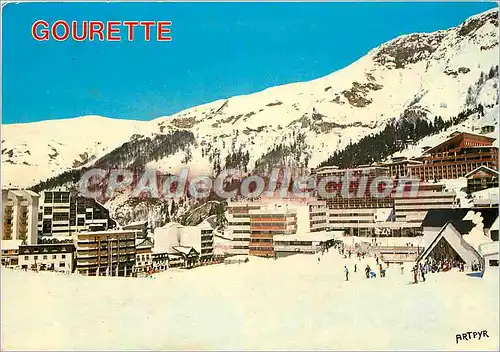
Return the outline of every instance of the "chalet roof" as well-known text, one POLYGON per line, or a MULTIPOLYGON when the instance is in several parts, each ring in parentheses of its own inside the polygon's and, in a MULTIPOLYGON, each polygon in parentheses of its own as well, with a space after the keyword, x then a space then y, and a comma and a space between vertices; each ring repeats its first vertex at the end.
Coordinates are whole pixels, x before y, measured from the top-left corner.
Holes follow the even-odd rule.
POLYGON ((153 247, 153 245, 152 241, 148 238, 139 238, 141 239, 136 239, 136 248, 149 248, 153 247))
POLYGON ((463 222, 463 218, 466 216, 469 211, 479 212, 482 215, 484 228, 489 229, 492 225, 498 216, 498 212, 499 212, 497 208, 456 208, 454 209, 433 209, 428 211, 422 223, 422 227, 436 227, 441 228, 448 222, 454 222, 456 221, 463 222))
MULTIPOLYGON (((463 224, 459 224, 456 222, 447 222, 440 230, 433 240, 430 244, 424 251, 420 253, 416 260, 417 263, 428 256, 434 249, 439 240, 444 239, 456 252, 457 250, 453 244, 448 241, 443 234, 448 228, 450 228, 460 233, 461 237, 465 234, 460 231, 465 231, 465 228, 457 229, 456 225, 463 226, 463 224)), ((462 246, 468 246, 468 242, 462 241, 462 246)), ((466 221, 461 223, 468 223, 466 221)), ((471 232, 469 230, 467 233, 471 232)), ((472 223, 472 227, 474 227, 473 225, 472 223)))
POLYGON ((188 246, 174 246, 172 248, 182 254, 183 254, 187 256, 188 255, 193 251, 197 254, 199 253, 192 247, 188 246))
POLYGON ((492 143, 496 139, 482 135, 463 132, 454 132, 454 133, 450 135, 448 139, 435 146, 427 150, 423 153, 427 154, 431 154, 432 153, 441 147, 442 147, 453 142, 457 142, 467 136, 472 137, 483 140, 486 142, 492 143))
POLYGON ((482 165, 478 167, 465 175, 466 178, 468 178, 472 175, 476 173, 481 170, 495 175, 498 176, 499 172, 495 170, 483 165, 482 165))

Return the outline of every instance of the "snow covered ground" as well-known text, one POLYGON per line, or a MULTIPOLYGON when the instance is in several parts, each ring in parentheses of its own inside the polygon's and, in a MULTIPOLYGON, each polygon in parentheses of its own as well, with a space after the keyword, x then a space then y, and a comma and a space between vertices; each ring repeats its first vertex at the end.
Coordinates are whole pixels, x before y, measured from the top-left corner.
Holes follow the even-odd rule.
MULTIPOLYGON (((267 260, 252 257, 249 263, 201 267, 190 271, 173 270, 145 279, 66 276, 49 273, 27 273, 2 269, 2 349, 87 349, 177 349, 218 350, 265 349, 358 349, 383 350, 398 349, 413 350, 430 349, 445 350, 498 349, 498 328, 499 292, 498 271, 489 272, 481 279, 457 272, 429 274, 425 283, 410 286, 411 274, 407 266, 403 275, 396 264, 388 268, 387 277, 368 280, 364 276, 365 261, 342 259, 334 250, 321 257, 301 255, 276 260, 267 260), (456 343, 455 334, 487 330, 489 338, 456 343), (351 269, 351 281, 345 282, 343 268, 346 263, 351 269), (353 272, 353 263, 357 263, 357 273, 353 272)), ((367 258, 371 266, 375 267, 373 258, 367 258)))

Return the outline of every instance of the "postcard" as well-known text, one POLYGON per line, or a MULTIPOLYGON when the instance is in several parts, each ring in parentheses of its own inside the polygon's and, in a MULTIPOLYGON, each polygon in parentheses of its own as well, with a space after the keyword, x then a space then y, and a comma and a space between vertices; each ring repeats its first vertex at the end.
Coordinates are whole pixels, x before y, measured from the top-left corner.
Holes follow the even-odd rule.
POLYGON ((499 10, 496 2, 71 2, 18 2, 1 3, 2 26, 1 175, 2 187, 1 298, 2 351, 121 350, 220 350, 499 351, 499 10))

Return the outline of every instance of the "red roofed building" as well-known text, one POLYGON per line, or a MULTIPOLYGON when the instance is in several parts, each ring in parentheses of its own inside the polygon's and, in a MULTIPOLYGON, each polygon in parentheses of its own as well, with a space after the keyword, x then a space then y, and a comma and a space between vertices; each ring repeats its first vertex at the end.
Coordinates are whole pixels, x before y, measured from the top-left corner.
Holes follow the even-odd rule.
POLYGON ((419 178, 423 181, 445 179, 454 179, 463 177, 470 172, 483 165, 498 171, 498 148, 492 145, 495 139, 483 135, 479 135, 468 133, 455 132, 445 141, 436 146, 425 151, 423 156, 416 159, 422 162, 422 164, 408 165, 408 169, 411 175, 419 178))

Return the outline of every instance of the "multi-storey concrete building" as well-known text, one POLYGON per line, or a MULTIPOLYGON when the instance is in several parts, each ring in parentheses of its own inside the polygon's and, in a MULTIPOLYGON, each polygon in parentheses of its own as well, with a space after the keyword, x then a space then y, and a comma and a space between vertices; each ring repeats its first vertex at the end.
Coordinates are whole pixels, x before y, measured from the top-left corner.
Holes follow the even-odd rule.
POLYGON ((390 162, 378 163, 375 165, 388 168, 388 173, 392 178, 397 179, 403 177, 409 177, 410 173, 409 166, 412 165, 420 165, 423 163, 420 161, 409 159, 405 157, 393 157, 390 162))
POLYGON ((76 233, 76 245, 77 257, 76 270, 81 274, 93 276, 99 275, 116 276, 132 276, 136 257, 136 232, 132 230, 109 230, 107 231, 93 231, 76 233))
POLYGON ((258 202, 229 202, 227 210, 228 230, 232 233, 233 243, 233 248, 231 254, 249 254, 250 232, 250 217, 249 212, 252 210, 257 210, 261 208, 262 204, 258 202))
MULTIPOLYGON (((356 168, 346 169, 340 169, 335 166, 326 166, 315 170, 314 173, 318 190, 316 194, 318 200, 325 201, 328 208, 333 209, 366 208, 389 208, 393 206, 392 198, 388 195, 382 196, 385 192, 382 183, 378 184, 375 182, 381 179, 390 180, 389 170, 387 167, 371 166, 364 166, 356 168)), ((392 191, 393 185, 389 185, 392 191)))
POLYGON ((39 194, 28 190, 12 190, 2 189, 2 218, 3 226, 2 241, 14 241, 23 242, 26 244, 37 244, 37 226, 39 194))
POLYGON ((197 255, 197 260, 202 263, 211 261, 213 258, 213 245, 214 241, 213 236, 213 228, 210 226, 183 226, 177 223, 169 223, 164 226, 155 229, 154 238, 154 244, 155 250, 161 251, 165 251, 169 254, 180 254, 186 257, 190 262, 185 264, 190 266, 194 265, 193 260, 193 252, 186 249, 193 248, 197 255))
POLYGON ((267 257, 274 257, 275 255, 273 244, 273 235, 289 235, 297 233, 297 213, 295 209, 289 208, 287 204, 283 205, 277 205, 249 211, 250 219, 250 233, 249 254, 252 255, 267 257))
POLYGON ((498 171, 498 148, 491 145, 495 139, 483 135, 455 132, 447 140, 432 148, 426 150, 423 156, 415 159, 423 163, 419 165, 409 165, 410 174, 424 181, 446 179, 456 179, 464 176, 479 167, 483 165, 498 171))
POLYGON ((433 184, 420 184, 417 194, 413 195, 409 193, 394 194, 394 200, 395 220, 399 222, 414 223, 421 224, 428 211, 432 209, 449 209, 455 207, 455 203, 456 193, 453 191, 447 191, 444 185, 440 184, 433 184))
POLYGON ((328 209, 326 205, 326 202, 322 201, 311 201, 307 203, 309 219, 308 223, 309 227, 308 232, 317 232, 326 231, 327 227, 328 217, 328 209))
POLYGON ((41 194, 38 218, 38 233, 43 236, 71 236, 74 232, 87 231, 94 227, 103 230, 115 227, 116 223, 109 217, 109 211, 93 199, 81 197, 74 197, 67 191, 60 190, 58 191, 43 191, 41 194))

